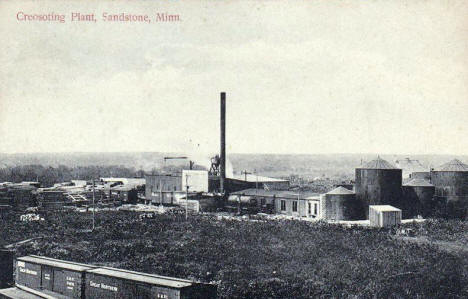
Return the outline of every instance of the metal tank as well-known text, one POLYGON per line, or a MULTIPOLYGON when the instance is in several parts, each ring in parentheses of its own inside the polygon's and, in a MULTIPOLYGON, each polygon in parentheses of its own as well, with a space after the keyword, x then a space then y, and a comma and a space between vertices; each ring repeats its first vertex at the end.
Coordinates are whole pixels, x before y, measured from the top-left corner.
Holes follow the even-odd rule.
POLYGON ((445 164, 444 164, 437 168, 431 170, 431 182, 435 187, 435 199, 439 204, 441 209, 440 213, 445 216, 459 218, 466 218, 468 215, 468 166, 459 160, 455 159, 445 164))
POLYGON ((394 206, 402 209, 402 170, 393 166, 388 162, 378 157, 378 158, 369 162, 355 170, 355 186, 356 198, 358 202, 364 209, 366 220, 368 217, 368 205, 381 205, 385 204, 394 206))
POLYGON ((436 207, 433 199, 435 192, 435 187, 427 180, 421 179, 417 178, 419 179, 414 179, 403 185, 404 211, 404 217, 414 217, 420 215, 425 218, 434 215, 436 207))
POLYGON ((358 205, 356 198, 355 193, 341 186, 332 190, 325 194, 324 200, 325 210, 325 218, 329 220, 359 220, 364 213, 362 206, 358 205))

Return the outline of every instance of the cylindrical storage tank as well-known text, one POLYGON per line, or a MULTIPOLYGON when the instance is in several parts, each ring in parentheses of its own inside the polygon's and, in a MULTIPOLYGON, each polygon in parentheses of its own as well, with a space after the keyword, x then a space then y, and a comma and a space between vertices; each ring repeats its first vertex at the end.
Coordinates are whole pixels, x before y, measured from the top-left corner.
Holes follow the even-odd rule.
POLYGON ((455 159, 431 171, 431 182, 435 187, 435 198, 437 202, 441 203, 441 213, 446 215, 446 216, 458 218, 466 218, 468 211, 468 166, 459 160, 455 159))
POLYGON ((375 205, 388 204, 400 208, 402 205, 402 170, 393 166, 388 162, 378 157, 378 158, 369 162, 361 167, 355 169, 355 187, 356 199, 364 208, 366 218, 368 218, 368 205, 375 205))
POLYGON ((435 187, 429 181, 422 179, 414 179, 403 185, 403 190, 404 206, 403 213, 404 217, 413 217, 419 215, 423 216, 425 218, 434 215, 435 211, 434 212, 435 207, 433 198, 435 193, 435 187))
POLYGON ((14 252, 6 249, 0 249, 0 289, 7 288, 13 285, 14 284, 13 277, 13 264, 14 252))
POLYGON ((324 206, 325 218, 329 220, 358 220, 362 216, 363 212, 360 206, 356 200, 356 197, 354 192, 340 186, 332 190, 325 194, 324 199, 324 206))

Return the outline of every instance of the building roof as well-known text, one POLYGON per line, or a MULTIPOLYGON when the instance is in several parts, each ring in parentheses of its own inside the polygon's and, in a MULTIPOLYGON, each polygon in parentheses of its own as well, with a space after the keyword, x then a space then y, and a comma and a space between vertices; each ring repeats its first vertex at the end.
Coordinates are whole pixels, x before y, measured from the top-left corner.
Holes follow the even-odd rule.
POLYGON ((100 267, 86 272, 96 274, 119 278, 146 283, 174 288, 181 288, 191 286, 195 283, 193 281, 182 279, 162 276, 131 271, 121 269, 117 269, 108 267, 100 267))
POLYGON ((369 208, 372 209, 379 211, 401 211, 401 209, 399 209, 390 205, 369 205, 369 208))
POLYGON ((354 192, 341 186, 340 186, 336 188, 326 193, 326 194, 335 195, 340 195, 355 194, 354 192))
POLYGON ((429 172, 429 169, 420 163, 420 161, 415 159, 411 159, 407 157, 407 158, 399 160, 396 160, 395 163, 398 168, 402 168, 405 172, 411 173, 416 172, 429 172))
POLYGON ((433 170, 436 171, 468 171, 468 165, 464 164, 464 163, 457 159, 454 159, 442 165, 435 169, 433 170))
POLYGON ((379 157, 376 157, 378 158, 369 162, 368 162, 362 166, 357 168, 370 169, 399 169, 397 168, 385 160, 379 157))
POLYGON ((109 188, 113 191, 127 191, 136 190, 136 186, 132 185, 119 185, 109 188))
POLYGON ((250 188, 252 189, 247 189, 230 193, 230 195, 236 195, 253 196, 272 197, 274 196, 278 198, 298 199, 297 198, 303 199, 314 196, 318 196, 319 194, 315 192, 299 192, 289 191, 273 190, 269 190, 250 188))
POLYGON ((408 186, 423 187, 434 187, 428 180, 422 179, 412 179, 412 180, 404 184, 404 186, 408 186))
POLYGON ((14 184, 16 185, 8 185, 4 187, 8 187, 11 190, 22 190, 29 191, 35 190, 39 189, 31 185, 20 185, 14 184))
POLYGON ((113 177, 105 178, 104 177, 99 179, 103 182, 110 183, 117 182, 121 182, 126 185, 128 184, 137 185, 144 185, 146 182, 145 178, 115 178, 113 177))
POLYGON ((26 256, 17 258, 18 261, 22 261, 27 262, 38 264, 51 266, 70 270, 75 271, 83 271, 95 268, 95 266, 91 266, 89 265, 71 262, 59 260, 51 258, 39 256, 31 255, 30 256, 26 256))
POLYGON ((249 182, 257 182, 261 183, 276 182, 288 182, 288 180, 273 178, 262 176, 253 174, 249 174, 245 175, 243 174, 241 175, 234 175, 226 177, 229 179, 234 179, 249 182))

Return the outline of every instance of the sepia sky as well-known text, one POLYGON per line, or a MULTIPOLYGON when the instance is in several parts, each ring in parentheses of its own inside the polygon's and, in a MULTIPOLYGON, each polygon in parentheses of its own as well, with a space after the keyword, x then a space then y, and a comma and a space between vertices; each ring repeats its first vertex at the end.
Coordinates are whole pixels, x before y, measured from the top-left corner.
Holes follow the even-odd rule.
POLYGON ((219 147, 219 91, 227 91, 227 151, 239 153, 329 153, 468 154, 468 1, 195 1, 167 0, 163 1, 49 1, 1 1, 0 9, 0 152, 130 151, 217 152, 219 147), (154 23, 107 23, 100 20, 103 12, 154 15, 159 12, 180 15, 181 22, 154 23), (68 18, 65 23, 17 21, 16 14, 20 11, 27 13, 62 13, 68 18), (84 23, 70 22, 71 12, 96 13, 98 22, 84 23))

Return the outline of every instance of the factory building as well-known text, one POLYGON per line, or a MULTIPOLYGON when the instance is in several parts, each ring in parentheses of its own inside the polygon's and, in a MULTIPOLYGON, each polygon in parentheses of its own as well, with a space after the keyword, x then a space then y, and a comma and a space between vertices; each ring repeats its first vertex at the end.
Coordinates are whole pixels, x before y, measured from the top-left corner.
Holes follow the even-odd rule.
POLYGON ((226 177, 226 191, 231 192, 239 191, 244 189, 253 188, 258 188, 268 190, 287 190, 289 187, 289 182, 288 180, 273 178, 266 177, 252 174, 248 174, 244 175, 235 175, 231 177, 226 177))
POLYGON ((435 200, 438 202, 442 202, 446 209, 441 213, 451 217, 462 218, 467 217, 468 209, 468 166, 459 160, 455 159, 435 169, 431 170, 431 182, 435 187, 435 200))
POLYGON ((208 192, 209 190, 208 185, 208 171, 200 170, 183 170, 182 173, 181 184, 182 182, 182 190, 187 190, 187 186, 190 192, 208 192))
MULTIPOLYGON (((245 175, 235 175, 225 178, 225 191, 229 193, 255 188, 269 190, 287 190, 290 185, 289 180, 273 178, 250 174, 245 175)), ((209 176, 209 188, 210 192, 215 192, 219 190, 220 182, 219 177, 215 176, 209 176)))
MULTIPOLYGON (((379 205, 386 204, 400 207, 402 200, 402 170, 393 166, 388 162, 379 157, 376 159, 371 161, 355 170, 355 186, 356 198, 360 204, 364 207, 371 205, 379 205)), ((366 219, 368 216, 368 210, 364 209, 366 219)))
POLYGON ((136 204, 138 201, 138 192, 136 188, 137 187, 132 186, 122 185, 117 185, 119 186, 112 187, 111 190, 113 196, 112 197, 125 204, 136 204))
POLYGON ((317 219, 322 219, 322 210, 321 206, 320 195, 315 193, 296 194, 292 192, 291 193, 282 195, 275 200, 275 214, 299 217, 305 217, 317 219))
POLYGON ((404 205, 403 212, 404 218, 410 217, 414 217, 420 215, 425 218, 434 215, 436 209, 437 209, 436 205, 434 201, 435 187, 427 180, 422 179, 418 178, 419 179, 414 179, 404 184, 402 188, 404 201, 404 205))
POLYGON ((228 206, 231 210, 238 211, 242 213, 247 212, 253 213, 258 212, 271 213, 290 216, 300 217, 321 218, 322 216, 322 209, 319 194, 310 192, 299 192, 274 190, 254 189, 248 189, 230 193, 228 200, 228 206))
POLYGON ((146 184, 145 187, 145 194, 146 200, 154 204, 175 204, 180 196, 182 196, 185 191, 182 190, 182 178, 181 174, 156 174, 152 175, 145 175, 146 184))
POLYGON ((322 204, 324 211, 324 218, 328 220, 359 220, 364 213, 363 208, 356 199, 356 196, 354 192, 350 190, 340 186, 330 191, 323 196, 322 197, 322 204))

